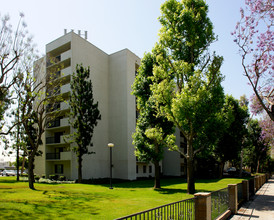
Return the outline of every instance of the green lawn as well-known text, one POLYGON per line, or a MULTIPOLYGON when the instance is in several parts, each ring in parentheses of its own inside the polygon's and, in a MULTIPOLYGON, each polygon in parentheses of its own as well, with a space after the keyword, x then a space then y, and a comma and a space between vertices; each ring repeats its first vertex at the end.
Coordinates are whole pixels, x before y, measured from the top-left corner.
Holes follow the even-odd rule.
MULTIPOLYGON (((184 179, 165 179, 161 181, 162 186, 162 190, 153 190, 153 181, 151 180, 128 182, 114 185, 114 189, 110 190, 108 185, 69 184, 47 184, 35 183, 36 190, 29 190, 27 182, 16 182, 14 177, 0 177, 0 219, 93 219, 101 219, 106 220, 120 217, 173 202, 193 197, 194 196, 186 194, 187 185, 184 179)), ((197 192, 214 191, 225 187, 231 183, 240 183, 242 179, 227 178, 219 180, 197 180, 196 187, 197 192)))

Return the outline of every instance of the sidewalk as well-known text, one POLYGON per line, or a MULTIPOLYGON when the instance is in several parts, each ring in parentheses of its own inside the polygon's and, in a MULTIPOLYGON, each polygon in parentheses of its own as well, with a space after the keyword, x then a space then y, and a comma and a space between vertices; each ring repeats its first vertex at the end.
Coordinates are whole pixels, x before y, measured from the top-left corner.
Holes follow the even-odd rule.
POLYGON ((268 181, 268 182, 264 184, 256 194, 250 201, 246 203, 239 209, 237 214, 230 217, 229 219, 232 220, 248 220, 257 219, 270 220, 274 220, 274 179, 273 175, 268 181))

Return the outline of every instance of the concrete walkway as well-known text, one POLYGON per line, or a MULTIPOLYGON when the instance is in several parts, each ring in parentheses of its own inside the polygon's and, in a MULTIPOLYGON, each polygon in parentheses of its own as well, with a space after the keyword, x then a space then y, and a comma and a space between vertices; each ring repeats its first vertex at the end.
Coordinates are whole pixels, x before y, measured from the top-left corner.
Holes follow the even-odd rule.
POLYGON ((268 182, 263 185, 253 198, 248 202, 244 204, 243 205, 240 209, 237 214, 229 218, 232 220, 244 220, 257 219, 270 220, 274 220, 274 176, 272 176, 272 178, 268 180, 268 182))

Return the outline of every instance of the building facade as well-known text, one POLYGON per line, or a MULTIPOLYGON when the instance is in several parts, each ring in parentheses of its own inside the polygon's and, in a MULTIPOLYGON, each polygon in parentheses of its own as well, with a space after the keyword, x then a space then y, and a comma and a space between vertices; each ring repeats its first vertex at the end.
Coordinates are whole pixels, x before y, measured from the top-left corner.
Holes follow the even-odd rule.
MULTIPOLYGON (((78 35, 72 32, 66 34, 46 45, 45 69, 36 74, 36 78, 46 77, 49 73, 53 73, 57 80, 62 80, 62 85, 59 89, 60 94, 67 100, 56 104, 54 107, 60 111, 58 118, 51 122, 46 128, 43 139, 43 143, 40 147, 44 155, 36 158, 35 167, 35 173, 39 175, 46 175, 46 177, 53 174, 66 177, 68 179, 74 180, 78 178, 77 167, 77 159, 75 154, 72 150, 73 144, 69 144, 64 141, 64 137, 73 132, 67 114, 70 110, 68 102, 70 90, 70 84, 71 76, 75 70, 77 64, 83 64, 84 67, 90 67, 90 77, 92 81, 94 100, 98 102, 101 115, 101 119, 95 128, 93 138, 93 147, 89 149, 96 154, 83 155, 82 179, 103 178, 109 177, 109 167, 110 161, 108 143, 114 143, 114 147, 112 151, 113 169, 113 177, 116 178, 133 180, 139 177, 143 177, 154 176, 154 166, 137 161, 134 152, 134 147, 132 144, 132 135, 135 131, 136 119, 136 102, 135 98, 131 93, 131 85, 133 84, 137 70, 140 64, 140 58, 129 50, 125 49, 109 55, 78 35)), ((164 159, 162 162, 162 173, 166 175, 179 176, 183 174, 180 166, 182 159, 177 152, 166 151, 164 159)))

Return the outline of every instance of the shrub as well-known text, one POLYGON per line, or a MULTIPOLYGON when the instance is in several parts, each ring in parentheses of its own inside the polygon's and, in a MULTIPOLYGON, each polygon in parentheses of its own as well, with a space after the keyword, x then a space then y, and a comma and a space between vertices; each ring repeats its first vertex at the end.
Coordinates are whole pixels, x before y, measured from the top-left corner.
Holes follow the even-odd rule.
POLYGON ((58 179, 58 175, 52 174, 53 175, 49 175, 49 179, 52 180, 57 180, 58 179))
POLYGON ((61 181, 65 181, 66 179, 66 177, 64 176, 60 176, 59 179, 61 181))
POLYGON ((40 177, 41 176, 35 175, 34 177, 35 181, 39 181, 40 177))

